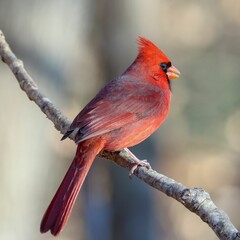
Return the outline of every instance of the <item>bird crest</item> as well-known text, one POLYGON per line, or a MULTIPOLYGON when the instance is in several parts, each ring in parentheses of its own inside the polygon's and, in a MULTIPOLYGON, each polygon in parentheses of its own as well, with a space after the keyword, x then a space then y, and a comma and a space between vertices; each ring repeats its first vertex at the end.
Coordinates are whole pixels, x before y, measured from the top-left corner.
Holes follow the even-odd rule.
POLYGON ((149 40, 143 37, 139 36, 138 41, 137 39, 139 50, 139 56, 149 57, 158 58, 162 60, 169 61, 167 56, 154 44, 149 40))

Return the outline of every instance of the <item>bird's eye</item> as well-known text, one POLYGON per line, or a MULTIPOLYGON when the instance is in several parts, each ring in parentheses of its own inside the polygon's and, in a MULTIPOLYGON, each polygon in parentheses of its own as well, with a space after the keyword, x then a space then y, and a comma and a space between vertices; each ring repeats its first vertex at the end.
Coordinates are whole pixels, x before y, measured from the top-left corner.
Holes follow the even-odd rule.
POLYGON ((171 67, 171 62, 167 63, 161 63, 159 64, 161 68, 164 72, 167 72, 168 68, 171 67))

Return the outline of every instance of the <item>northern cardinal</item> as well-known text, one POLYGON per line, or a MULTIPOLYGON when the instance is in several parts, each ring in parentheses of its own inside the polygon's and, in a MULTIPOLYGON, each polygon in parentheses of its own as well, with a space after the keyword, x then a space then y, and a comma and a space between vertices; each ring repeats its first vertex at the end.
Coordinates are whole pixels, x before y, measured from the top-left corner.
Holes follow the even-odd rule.
MULTIPOLYGON (((40 231, 43 233, 50 230, 53 235, 58 235, 67 221, 71 212, 74 203, 87 174, 97 154, 103 149, 113 151, 133 146, 141 142, 151 135, 162 123, 165 119, 168 113, 170 104, 171 94, 170 80, 179 77, 180 73, 178 69, 174 67, 167 56, 156 46, 152 42, 140 36, 138 40, 139 50, 137 57, 124 73, 108 83, 84 108, 76 117, 62 139, 64 139, 71 135, 78 146, 75 157, 55 195, 45 213, 41 222, 40 231)), ((140 161, 135 165, 141 165, 140 161)))

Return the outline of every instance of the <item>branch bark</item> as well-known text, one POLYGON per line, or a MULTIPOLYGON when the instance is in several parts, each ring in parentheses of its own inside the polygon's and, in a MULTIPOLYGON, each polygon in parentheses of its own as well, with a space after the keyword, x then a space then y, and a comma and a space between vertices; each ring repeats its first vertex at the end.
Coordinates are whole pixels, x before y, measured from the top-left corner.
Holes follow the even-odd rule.
MULTIPOLYGON (((209 194, 201 188, 188 188, 172 179, 157 172, 152 169, 148 169, 144 167, 138 167, 134 172, 135 176, 142 180, 150 186, 164 193, 168 196, 175 199, 182 204, 189 210, 198 215, 202 220, 208 224, 211 229, 215 232, 219 239, 235 240, 240 239, 240 233, 232 223, 226 213, 217 207, 211 199, 209 194)), ((39 90, 36 84, 25 69, 22 61, 17 58, 10 48, 5 39, 5 36, 0 29, 0 55, 3 62, 7 64, 15 76, 21 88, 27 95, 29 99, 35 102, 50 121, 52 121, 56 129, 62 133, 65 133, 71 123, 69 119, 39 90)), ((124 149, 116 152, 103 151, 98 155, 111 160, 120 166, 130 171, 135 161, 133 156, 128 150, 124 149)))

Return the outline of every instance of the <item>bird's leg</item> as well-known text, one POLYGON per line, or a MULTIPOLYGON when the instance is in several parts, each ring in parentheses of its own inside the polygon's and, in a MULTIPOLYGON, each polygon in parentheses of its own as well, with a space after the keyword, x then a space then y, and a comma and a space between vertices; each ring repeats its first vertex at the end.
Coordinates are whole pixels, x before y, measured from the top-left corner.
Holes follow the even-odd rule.
POLYGON ((124 149, 131 157, 134 161, 132 164, 132 166, 129 172, 129 177, 131 177, 131 176, 137 168, 138 167, 146 167, 147 169, 151 169, 151 165, 146 161, 148 160, 139 160, 128 148, 124 148, 124 149))

